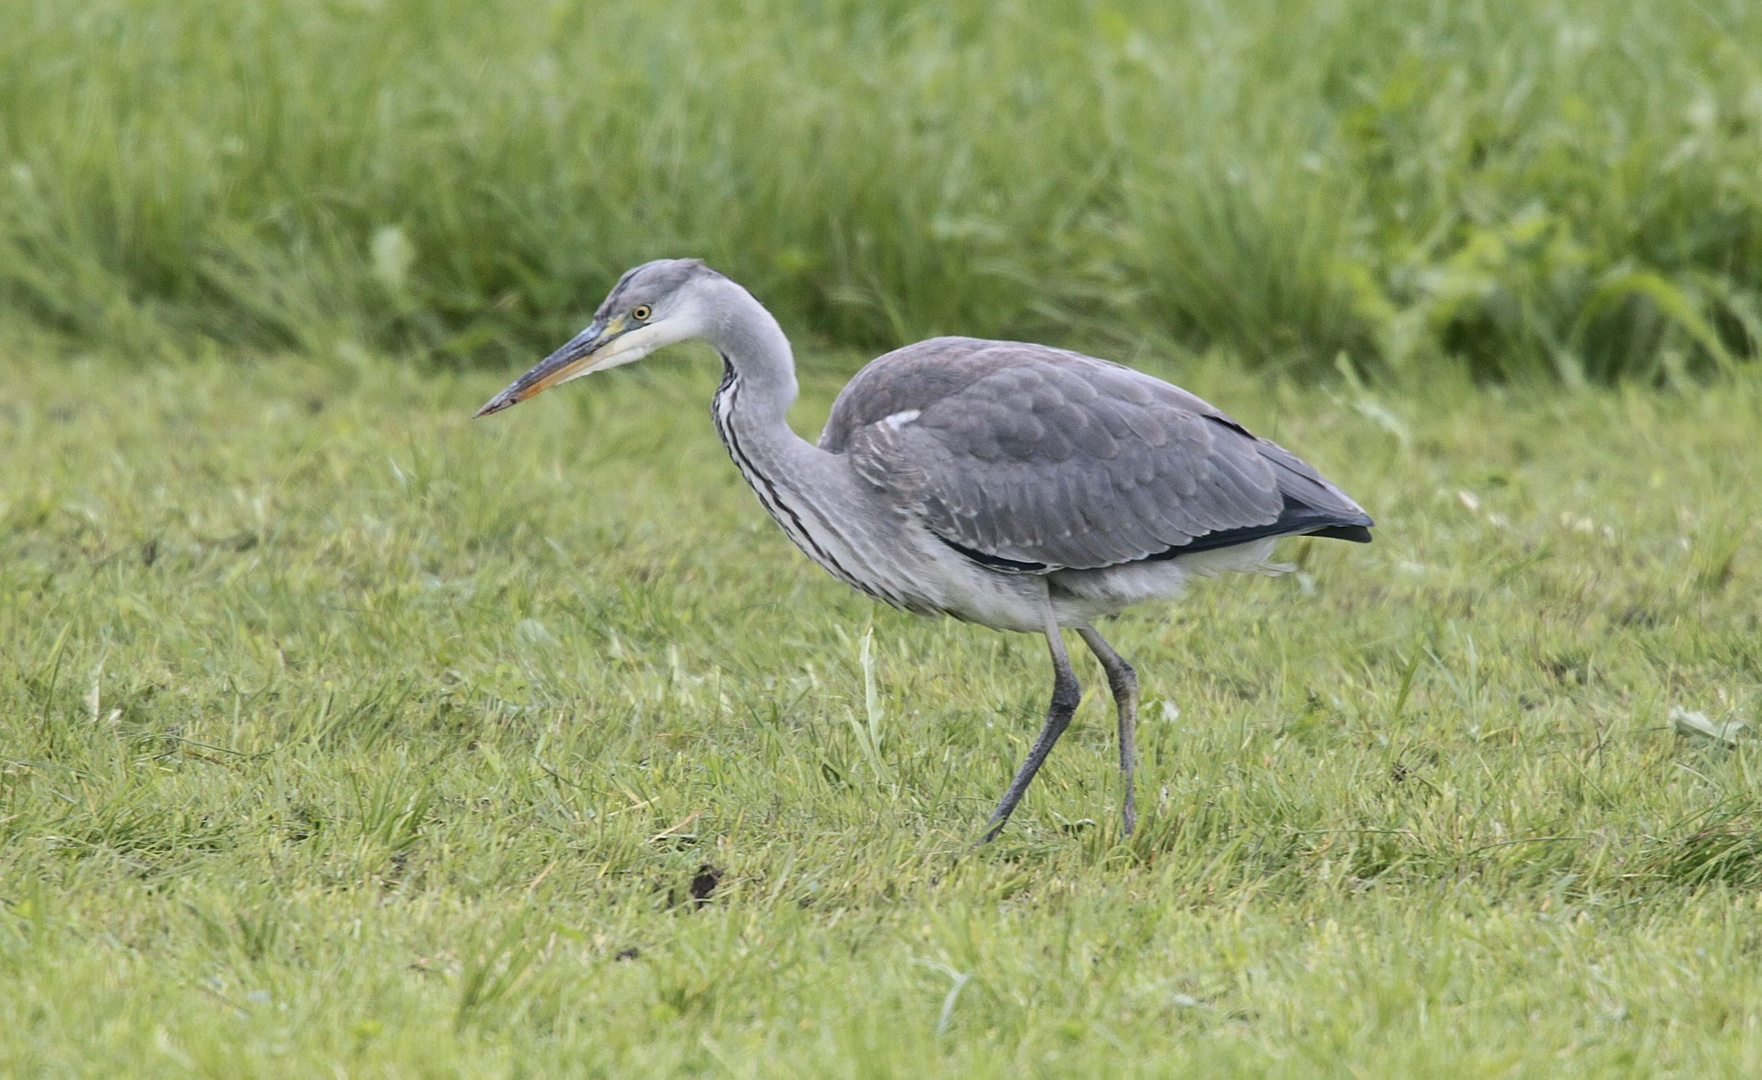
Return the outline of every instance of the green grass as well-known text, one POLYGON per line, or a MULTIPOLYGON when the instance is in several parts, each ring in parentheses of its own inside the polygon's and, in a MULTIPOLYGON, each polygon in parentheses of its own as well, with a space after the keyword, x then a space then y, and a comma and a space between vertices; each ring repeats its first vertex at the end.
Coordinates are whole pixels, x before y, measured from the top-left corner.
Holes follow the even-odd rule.
MULTIPOLYGON (((424 373, 388 360, 58 361, 14 338, 0 359, 0 1073, 19 1076, 1534 1076, 1754 1076, 1762 1066, 1762 806, 1752 742, 1729 750, 1670 731, 1672 706, 1762 721, 1755 521, 1762 516, 1762 382, 1726 379, 1701 392, 1479 390, 1448 382, 1381 398, 1252 379, 1218 362, 1187 365, 1182 381, 1317 462, 1379 518, 1375 545, 1290 544, 1302 576, 1228 579, 1112 624, 1146 683, 1138 835, 1119 838, 1110 715, 1094 665, 1081 667, 1089 698, 1002 840, 976 855, 965 851, 1037 728, 1049 678, 1038 640, 909 617, 858 598, 791 550, 726 461, 706 414, 714 361, 658 361, 575 385, 486 422, 466 418, 509 374, 424 373)), ((816 356, 796 423, 812 430, 852 359, 816 356)))
POLYGON ((16 0, 0 7, 0 302, 79 342, 153 357, 202 339, 253 349, 407 349, 504 365, 576 328, 621 269, 657 255, 700 255, 752 286, 797 332, 872 349, 940 332, 1225 347, 1249 362, 1328 371, 1343 350, 1364 370, 1467 366, 1483 377, 1675 381, 1756 355, 1762 325, 1762 7, 1744 0, 1461 0, 1041 3, 969 0, 932 6, 852 0, 653 3, 502 0, 89 0, 16 0))

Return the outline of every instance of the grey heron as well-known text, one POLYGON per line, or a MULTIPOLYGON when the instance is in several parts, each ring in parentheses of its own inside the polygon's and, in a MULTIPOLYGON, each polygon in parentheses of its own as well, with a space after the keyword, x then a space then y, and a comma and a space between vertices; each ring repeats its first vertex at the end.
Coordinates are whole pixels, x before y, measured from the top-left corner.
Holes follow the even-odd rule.
POLYGON ((954 337, 933 338, 889 352, 866 365, 839 394, 817 445, 798 437, 785 419, 798 391, 791 345, 775 318, 747 290, 697 259, 651 261, 624 273, 584 330, 485 404, 476 416, 499 412, 569 379, 632 362, 673 343, 703 339, 721 355, 725 373, 712 401, 715 426, 737 468, 793 543, 839 580, 890 605, 924 615, 946 615, 1000 630, 1044 634, 1055 675, 1045 723, 987 824, 981 843, 998 835, 1076 709, 1081 693, 1060 630, 1074 629, 1102 665, 1117 710, 1124 832, 1133 831, 1137 675, 1097 630, 1094 621, 1142 601, 1176 597, 1189 579, 1226 570, 1266 571, 1277 538, 1302 535, 1370 542, 1372 520, 1358 504, 1302 460, 1183 389, 1119 364, 1036 344, 954 337))

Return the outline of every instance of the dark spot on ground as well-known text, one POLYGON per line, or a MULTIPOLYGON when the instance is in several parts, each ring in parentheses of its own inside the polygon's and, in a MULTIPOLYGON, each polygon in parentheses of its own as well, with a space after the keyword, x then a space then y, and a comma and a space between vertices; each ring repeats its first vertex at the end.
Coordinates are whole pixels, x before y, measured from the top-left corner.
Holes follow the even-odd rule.
POLYGON ((628 946, 617 951, 614 955, 614 960, 620 962, 631 961, 640 958, 641 952, 639 948, 634 946, 628 946))
POLYGON ((689 886, 689 894, 694 903, 700 906, 706 905, 723 877, 723 871, 707 863, 700 865, 689 886))
POLYGON ((1633 606, 1626 609, 1618 619, 1619 624, 1623 626, 1638 626, 1644 628, 1654 628, 1662 622, 1662 617, 1655 611, 1639 606, 1633 606))

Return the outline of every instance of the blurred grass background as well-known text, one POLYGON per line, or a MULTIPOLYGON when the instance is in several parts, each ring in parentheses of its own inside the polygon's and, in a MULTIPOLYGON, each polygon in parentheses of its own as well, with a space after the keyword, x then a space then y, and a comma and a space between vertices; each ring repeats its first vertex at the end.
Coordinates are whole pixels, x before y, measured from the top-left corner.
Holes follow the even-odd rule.
POLYGON ((961 0, 930 9, 879 0, 759 0, 655 4, 466 0, 272 0, 227 6, 183 0, 11 0, 0 20, 0 304, 78 343, 153 357, 203 342, 252 349, 367 347, 507 365, 573 330, 622 268, 656 255, 699 254, 753 288, 798 335, 873 350, 937 332, 1220 348, 1248 363, 1323 371, 1344 352, 1365 373, 1463 365, 1479 377, 1671 381, 1754 357, 1762 337, 1762 8, 1739 0, 1695 2, 1340 0, 1169 4, 1137 0, 1059 5, 961 0))

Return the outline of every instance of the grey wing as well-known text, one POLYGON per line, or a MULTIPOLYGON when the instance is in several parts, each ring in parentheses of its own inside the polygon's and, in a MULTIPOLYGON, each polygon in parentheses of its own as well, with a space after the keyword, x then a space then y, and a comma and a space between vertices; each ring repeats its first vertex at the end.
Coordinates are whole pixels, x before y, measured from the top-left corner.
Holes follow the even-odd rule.
POLYGON ((1127 367, 1040 346, 966 339, 936 339, 881 358, 857 375, 836 405, 820 444, 849 456, 859 474, 914 506, 933 533, 972 558, 1001 569, 1035 572, 1061 568, 1085 569, 1163 558, 1280 535, 1313 534, 1368 541, 1371 520, 1350 498, 1293 455, 1183 390, 1127 367))

